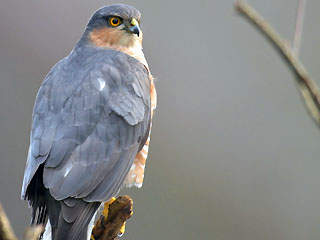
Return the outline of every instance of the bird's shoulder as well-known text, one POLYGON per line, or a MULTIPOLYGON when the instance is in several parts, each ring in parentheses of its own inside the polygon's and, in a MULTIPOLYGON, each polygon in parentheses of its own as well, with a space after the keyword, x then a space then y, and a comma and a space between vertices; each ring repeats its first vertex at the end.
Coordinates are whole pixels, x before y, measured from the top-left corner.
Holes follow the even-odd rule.
POLYGON ((39 89, 36 99, 34 113, 41 112, 47 112, 56 108, 59 110, 64 105, 67 98, 73 97, 73 98, 85 96, 89 94, 99 94, 104 98, 112 96, 110 90, 114 93, 119 93, 121 88, 132 89, 140 97, 146 96, 148 99, 150 83, 148 71, 142 63, 136 59, 122 52, 109 49, 105 49, 85 48, 87 49, 74 50, 66 57, 56 63, 48 73, 39 89))

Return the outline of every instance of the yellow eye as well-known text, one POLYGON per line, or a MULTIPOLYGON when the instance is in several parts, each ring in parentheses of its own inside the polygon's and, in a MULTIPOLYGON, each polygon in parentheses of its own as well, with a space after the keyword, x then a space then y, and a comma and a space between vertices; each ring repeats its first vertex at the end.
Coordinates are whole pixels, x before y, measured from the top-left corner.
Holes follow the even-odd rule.
POLYGON ((121 19, 118 17, 111 17, 110 16, 109 21, 110 26, 115 27, 119 26, 121 23, 121 19))

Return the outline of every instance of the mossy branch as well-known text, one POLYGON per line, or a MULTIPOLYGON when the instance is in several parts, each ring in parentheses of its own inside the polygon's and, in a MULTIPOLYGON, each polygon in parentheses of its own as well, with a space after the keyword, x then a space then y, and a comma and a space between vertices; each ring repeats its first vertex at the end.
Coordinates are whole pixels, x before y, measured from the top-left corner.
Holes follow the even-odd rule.
POLYGON ((119 196, 113 203, 108 206, 105 205, 105 208, 108 207, 107 215, 104 214, 100 216, 94 227, 92 231, 92 239, 97 240, 114 240, 118 239, 118 237, 127 219, 131 217, 133 213, 133 203, 132 199, 128 196, 119 196))

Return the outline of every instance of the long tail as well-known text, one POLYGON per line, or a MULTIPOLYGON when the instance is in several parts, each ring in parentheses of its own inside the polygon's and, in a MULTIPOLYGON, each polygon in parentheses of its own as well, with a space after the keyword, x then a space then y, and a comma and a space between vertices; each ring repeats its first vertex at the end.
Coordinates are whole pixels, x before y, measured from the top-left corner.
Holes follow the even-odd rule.
MULTIPOLYGON (((43 165, 40 166, 29 185, 26 192, 26 198, 32 208, 31 224, 41 224, 46 225, 48 218, 51 226, 51 240, 87 240, 88 226, 95 213, 100 205, 100 202, 86 202, 81 199, 70 198, 59 201, 55 200, 51 195, 48 189, 45 188, 43 184, 43 165)), ((43 236, 39 237, 41 240, 43 236)), ((44 236, 47 236, 46 232, 44 236)))
POLYGON ((51 226, 51 230, 52 240, 88 240, 88 226, 95 213, 100 205, 100 202, 93 202, 89 203, 84 201, 80 199, 67 199, 60 201, 58 201, 52 198, 52 200, 48 204, 48 213, 49 219, 51 226))

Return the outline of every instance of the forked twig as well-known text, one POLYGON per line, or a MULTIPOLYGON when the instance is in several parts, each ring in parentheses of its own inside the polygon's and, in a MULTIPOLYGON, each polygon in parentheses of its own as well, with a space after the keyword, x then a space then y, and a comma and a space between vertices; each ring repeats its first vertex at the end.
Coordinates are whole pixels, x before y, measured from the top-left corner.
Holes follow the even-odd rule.
POLYGON ((297 57, 290 48, 286 41, 275 31, 273 27, 256 12, 249 4, 242 0, 236 0, 234 5, 236 9, 246 17, 251 22, 271 41, 273 45, 281 54, 284 58, 295 75, 300 90, 308 110, 319 127, 320 125, 320 93, 319 89, 317 85, 313 80, 310 75, 302 64, 297 57))

